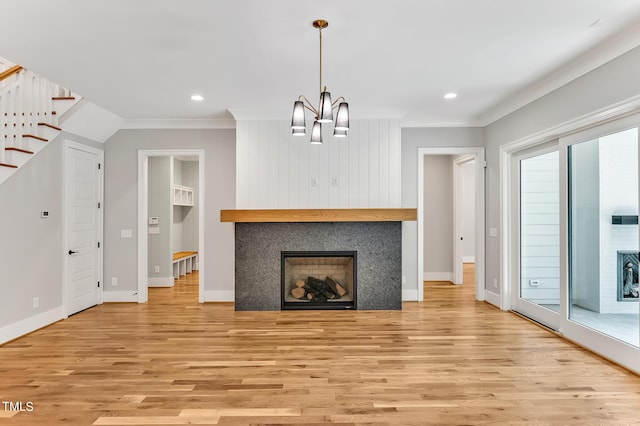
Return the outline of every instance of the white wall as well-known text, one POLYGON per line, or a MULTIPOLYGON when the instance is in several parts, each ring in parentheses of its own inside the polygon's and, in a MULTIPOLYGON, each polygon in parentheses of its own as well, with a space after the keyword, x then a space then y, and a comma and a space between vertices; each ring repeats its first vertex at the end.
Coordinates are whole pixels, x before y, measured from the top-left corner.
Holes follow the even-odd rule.
POLYGON ((638 128, 612 134, 599 139, 599 190, 600 194, 599 201, 599 264, 600 268, 599 285, 599 313, 631 313, 638 314, 638 305, 636 301, 632 302, 617 302, 617 277, 618 273, 617 252, 621 250, 638 251, 638 226, 620 225, 611 225, 611 215, 638 215, 638 128))
POLYGON ((426 155, 424 159, 424 211, 424 280, 452 281, 453 267, 453 223, 454 219, 453 208, 453 168, 452 155, 426 155))
POLYGON ((121 130, 105 143, 105 161, 107 165, 105 176, 105 225, 104 276, 108 284, 104 292, 112 291, 137 292, 138 259, 137 254, 137 211, 138 195, 137 170, 138 150, 173 149, 203 149, 205 153, 205 182, 203 182, 205 198, 204 210, 207 216, 204 229, 200 230, 200 237, 204 239, 204 259, 208 273, 204 287, 206 300, 232 300, 234 285, 234 226, 230 223, 219 223, 219 210, 235 208, 235 131, 205 129, 177 130, 121 130), (120 229, 132 229, 134 237, 129 239, 120 238, 120 229), (118 287, 110 287, 111 277, 118 277, 118 287))
POLYGON ((289 120, 266 120, 262 121, 237 121, 237 208, 247 209, 271 208, 275 209, 298 208, 312 208, 399 207, 401 202, 400 139, 399 121, 391 120, 353 120, 347 139, 333 138, 325 127, 324 145, 310 145, 308 129, 306 137, 292 137, 289 120))

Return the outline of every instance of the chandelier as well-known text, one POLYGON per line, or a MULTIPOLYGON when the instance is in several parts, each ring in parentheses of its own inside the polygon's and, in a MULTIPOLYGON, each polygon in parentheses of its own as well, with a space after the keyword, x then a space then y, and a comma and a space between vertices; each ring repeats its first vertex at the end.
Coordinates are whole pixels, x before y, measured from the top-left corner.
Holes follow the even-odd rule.
POLYGON ((311 138, 310 143, 315 144, 322 144, 322 123, 334 123, 334 137, 346 137, 349 129, 349 115, 348 104, 344 97, 339 97, 332 104, 330 92, 322 84, 322 30, 328 26, 328 20, 316 20, 312 23, 313 27, 319 29, 320 51, 320 79, 320 96, 319 105, 317 110, 312 104, 304 95, 300 95, 294 105, 291 126, 293 136, 306 136, 305 109, 311 111, 314 115, 314 121, 311 132, 311 138), (333 110, 337 109, 336 117, 334 122, 333 110))

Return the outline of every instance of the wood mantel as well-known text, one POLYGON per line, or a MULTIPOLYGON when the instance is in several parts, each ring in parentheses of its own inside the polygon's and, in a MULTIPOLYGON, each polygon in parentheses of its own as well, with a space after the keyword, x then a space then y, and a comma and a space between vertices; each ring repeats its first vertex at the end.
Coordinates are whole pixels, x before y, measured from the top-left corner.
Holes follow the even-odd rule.
POLYGON ((262 210, 220 210, 220 222, 238 222, 247 223, 276 222, 285 223, 298 222, 377 222, 400 221, 417 221, 417 208, 360 208, 358 209, 284 209, 262 210))

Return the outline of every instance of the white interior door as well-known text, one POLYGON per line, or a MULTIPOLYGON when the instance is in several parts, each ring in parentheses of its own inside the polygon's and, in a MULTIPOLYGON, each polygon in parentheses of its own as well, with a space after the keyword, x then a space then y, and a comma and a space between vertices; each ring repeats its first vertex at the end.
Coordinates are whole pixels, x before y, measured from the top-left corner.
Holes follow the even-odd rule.
POLYGON ((67 143, 65 154, 65 172, 66 194, 65 198, 66 236, 66 245, 65 252, 66 264, 67 314, 70 315, 101 303, 102 282, 102 249, 101 245, 102 225, 101 205, 102 201, 102 151, 67 143))

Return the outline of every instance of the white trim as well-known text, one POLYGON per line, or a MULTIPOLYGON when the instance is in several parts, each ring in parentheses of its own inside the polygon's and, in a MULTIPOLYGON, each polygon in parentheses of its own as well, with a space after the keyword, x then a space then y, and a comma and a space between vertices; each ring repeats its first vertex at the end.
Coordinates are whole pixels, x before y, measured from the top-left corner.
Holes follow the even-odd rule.
POLYGON ((152 277, 148 279, 148 287, 173 287, 174 285, 174 277, 172 276, 170 277, 152 277))
POLYGON ((134 291, 103 291, 103 302, 106 303, 130 302, 137 303, 138 301, 138 292, 134 291))
POLYGON ((476 220, 475 233, 475 254, 476 258, 475 279, 475 298, 480 301, 485 300, 485 230, 486 226, 485 221, 485 147, 441 147, 435 148, 419 147, 417 158, 418 164, 417 201, 417 240, 418 244, 417 277, 418 300, 424 300, 424 286, 420 277, 424 277, 424 156, 429 155, 461 155, 472 154, 475 159, 475 191, 476 197, 475 214, 476 220))
POLYGON ((236 122, 232 119, 126 119, 121 128, 124 129, 236 129, 236 122))
POLYGON ((234 290, 230 291, 206 290, 204 296, 204 302, 235 302, 235 294, 234 290))
POLYGON ((417 289, 403 289, 402 292, 402 301, 420 301, 418 298, 418 293, 417 289))
POLYGON ((71 295, 71 289, 69 285, 68 257, 69 243, 68 235, 69 227, 69 213, 67 209, 68 184, 66 171, 68 167, 68 150, 73 149, 98 156, 98 160, 101 165, 101 172, 99 176, 98 191, 99 189, 98 201, 102 207, 98 210, 97 237, 100 244, 97 256, 96 275, 96 279, 100 284, 98 292, 98 304, 103 304, 104 280, 103 272, 104 264, 104 174, 105 169, 104 154, 103 150, 86 145, 70 140, 64 139, 63 157, 62 162, 63 166, 62 179, 63 183, 62 188, 62 236, 63 246, 61 251, 62 273, 62 292, 63 296, 62 307, 66 317, 69 313, 69 302, 71 295))
POLYGON ((501 296, 498 294, 489 290, 488 289, 485 293, 485 301, 490 304, 498 308, 502 309, 501 306, 501 296))
POLYGON ((137 298, 139 303, 144 303, 148 301, 148 232, 147 228, 148 206, 148 158, 154 156, 198 156, 198 164, 199 183, 197 188, 199 204, 198 208, 199 230, 198 257, 199 279, 199 302, 203 303, 205 299, 204 283, 205 279, 205 252, 204 247, 205 213, 204 209, 205 203, 205 154, 204 149, 164 149, 160 150, 138 150, 138 285, 137 298))
POLYGON ((66 317, 64 306, 60 306, 50 310, 2 327, 0 329, 0 344, 2 344, 49 325, 66 317))
POLYGON ((454 283, 453 278, 454 274, 451 272, 424 272, 423 275, 423 280, 426 281, 448 281, 454 283))
POLYGON ((463 256, 463 263, 475 263, 475 256, 463 256))

